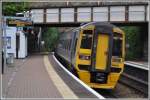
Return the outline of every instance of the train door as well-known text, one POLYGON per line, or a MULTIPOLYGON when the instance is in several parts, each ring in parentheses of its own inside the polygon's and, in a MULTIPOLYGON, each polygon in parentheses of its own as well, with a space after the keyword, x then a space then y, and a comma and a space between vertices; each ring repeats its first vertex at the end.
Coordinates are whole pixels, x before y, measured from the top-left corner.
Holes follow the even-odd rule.
POLYGON ((93 71, 98 70, 102 72, 106 72, 106 73, 110 71, 111 63, 111 58, 112 52, 111 54, 112 50, 112 40, 113 38, 112 33, 105 33, 98 32, 94 33, 93 47, 92 52, 92 61, 91 65, 92 63, 92 68, 91 70, 93 71))
POLYGON ((111 59, 112 43, 112 33, 96 32, 94 34, 93 44, 92 51, 91 67, 91 82, 96 82, 101 83, 103 84, 107 82, 107 78, 109 71, 110 73, 111 63, 111 59))
POLYGON ((105 70, 107 65, 108 55, 109 40, 109 35, 105 34, 99 34, 98 37, 97 45, 96 56, 96 67, 95 65, 96 69, 101 70, 105 70))

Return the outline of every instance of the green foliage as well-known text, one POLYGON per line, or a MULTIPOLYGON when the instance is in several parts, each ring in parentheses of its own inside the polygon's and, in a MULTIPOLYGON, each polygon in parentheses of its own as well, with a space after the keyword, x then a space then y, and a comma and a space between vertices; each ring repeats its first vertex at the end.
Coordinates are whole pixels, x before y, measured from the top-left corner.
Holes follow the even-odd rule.
POLYGON ((3 2, 2 5, 2 14, 5 16, 15 16, 16 13, 18 13, 28 10, 28 6, 27 8, 28 2, 3 2))
POLYGON ((54 48, 58 39, 58 33, 59 33, 57 28, 51 27, 53 28, 48 28, 48 30, 44 33, 42 33, 42 40, 46 41, 45 42, 45 50, 43 51, 52 51, 54 48))
POLYGON ((140 58, 140 55, 142 51, 142 48, 140 38, 140 27, 132 26, 126 26, 121 28, 125 31, 123 32, 125 32, 126 44, 129 44, 129 47, 130 48, 126 49, 126 59, 130 60, 134 60, 140 58))

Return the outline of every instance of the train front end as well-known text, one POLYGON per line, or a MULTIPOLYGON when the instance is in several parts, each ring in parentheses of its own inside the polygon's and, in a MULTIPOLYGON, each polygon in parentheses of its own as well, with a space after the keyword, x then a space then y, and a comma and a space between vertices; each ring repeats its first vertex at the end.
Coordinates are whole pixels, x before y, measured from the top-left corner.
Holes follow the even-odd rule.
POLYGON ((113 89, 116 85, 116 84, 119 79, 120 75, 123 71, 124 65, 124 55, 125 49, 124 51, 125 40, 124 33, 119 28, 110 26, 106 24, 107 25, 101 25, 103 24, 98 25, 94 25, 93 24, 89 25, 85 25, 87 26, 81 28, 80 33, 80 34, 77 46, 76 57, 76 62, 75 67, 76 67, 79 78, 91 87, 94 88, 113 89))

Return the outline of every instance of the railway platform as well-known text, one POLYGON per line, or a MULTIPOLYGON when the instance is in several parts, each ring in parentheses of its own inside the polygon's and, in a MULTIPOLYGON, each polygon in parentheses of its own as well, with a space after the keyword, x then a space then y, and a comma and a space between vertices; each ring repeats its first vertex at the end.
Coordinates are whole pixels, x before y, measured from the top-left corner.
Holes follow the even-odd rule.
POLYGON ((141 69, 148 70, 149 70, 149 67, 148 62, 138 61, 125 61, 125 63, 123 64, 127 65, 141 69))
POLYGON ((99 94, 95 91, 79 80, 62 66, 57 60, 53 54, 45 55, 41 54, 43 55, 34 55, 30 56, 25 59, 21 59, 15 60, 15 66, 13 67, 8 67, 5 74, 2 77, 2 93, 3 99, 5 98, 9 99, 10 98, 36 98, 48 98, 46 99, 53 98, 71 98, 75 99, 82 98, 95 98, 104 99, 104 97, 99 94))

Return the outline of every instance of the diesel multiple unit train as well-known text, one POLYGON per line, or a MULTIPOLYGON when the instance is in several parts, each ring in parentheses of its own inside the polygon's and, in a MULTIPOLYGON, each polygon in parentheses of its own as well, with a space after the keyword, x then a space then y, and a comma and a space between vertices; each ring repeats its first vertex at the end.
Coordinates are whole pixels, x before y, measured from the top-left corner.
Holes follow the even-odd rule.
POLYGON ((121 73, 123 72, 124 65, 125 51, 125 35, 123 31, 117 27, 109 23, 99 22, 92 22, 83 25, 75 29, 73 29, 63 33, 61 33, 59 41, 55 51, 56 56, 60 58, 62 60, 67 63, 67 68, 73 73, 81 80, 91 87, 94 88, 109 89, 113 89, 116 85, 121 73))

